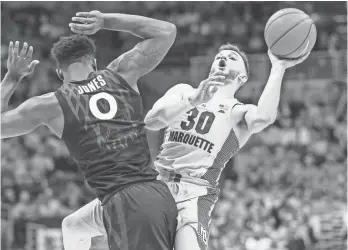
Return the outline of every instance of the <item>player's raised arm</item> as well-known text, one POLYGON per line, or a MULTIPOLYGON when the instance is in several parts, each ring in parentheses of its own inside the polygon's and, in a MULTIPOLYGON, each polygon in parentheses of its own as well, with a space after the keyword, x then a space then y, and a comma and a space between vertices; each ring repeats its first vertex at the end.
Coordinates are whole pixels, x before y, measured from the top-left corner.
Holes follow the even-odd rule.
POLYGON ((247 125, 248 129, 250 133, 258 133, 271 124, 276 120, 278 108, 280 97, 281 85, 285 71, 286 69, 294 66, 304 61, 309 55, 309 53, 298 59, 294 60, 280 60, 269 51, 268 52, 272 65, 270 75, 266 85, 261 95, 257 106, 251 105, 246 105, 247 111, 245 115, 245 121, 247 125))
POLYGON ((131 50, 123 54, 108 65, 108 68, 118 73, 131 85, 135 85, 138 79, 145 74, 153 70, 162 60, 174 42, 176 35, 176 28, 174 24, 167 22, 141 16, 115 13, 102 13, 98 11, 93 11, 89 12, 81 12, 71 19, 75 22, 79 22, 84 24, 70 23, 71 30, 76 33, 89 35, 95 33, 100 29, 105 29, 128 32, 143 39, 145 39, 139 43, 131 50))
POLYGON ((10 42, 8 52, 7 68, 8 70, 3 79, 0 86, 1 96, 1 113, 7 110, 9 100, 16 88, 20 82, 25 76, 30 74, 34 71, 35 67, 39 62, 38 60, 32 60, 33 51, 33 47, 31 45, 28 49, 28 44, 24 43, 21 51, 19 54, 19 43, 17 40, 13 46, 13 42, 10 42))
POLYGON ((184 114, 195 107, 210 100, 218 89, 217 86, 221 86, 224 84, 220 81, 226 77, 222 76, 217 76, 213 74, 207 79, 203 80, 200 84, 198 88, 194 88, 187 84, 180 84, 176 85, 167 91, 167 93, 155 103, 153 107, 148 113, 145 118, 146 127, 151 130, 158 130, 164 128, 169 125, 174 121, 178 120, 184 114))
POLYGON ((8 102, 15 89, 23 77, 33 72, 35 67, 40 62, 36 60, 32 61, 33 48, 30 46, 28 50, 28 44, 24 43, 23 47, 20 53, 18 53, 19 49, 19 42, 15 43, 14 48, 12 41, 9 47, 9 51, 7 65, 8 71, 0 85, 1 95, 1 139, 11 137, 22 135, 30 132, 40 125, 43 124, 49 125, 55 110, 51 108, 52 100, 49 95, 38 97, 34 97, 26 101, 14 110, 8 110, 8 102))

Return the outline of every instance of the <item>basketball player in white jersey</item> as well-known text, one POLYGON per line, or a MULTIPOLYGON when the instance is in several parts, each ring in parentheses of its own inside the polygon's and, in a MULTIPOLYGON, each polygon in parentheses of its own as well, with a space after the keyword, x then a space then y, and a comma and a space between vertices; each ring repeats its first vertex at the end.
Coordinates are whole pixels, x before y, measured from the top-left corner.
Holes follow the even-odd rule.
POLYGON ((249 67, 246 56, 239 48, 230 44, 220 46, 211 68, 210 77, 222 76, 222 86, 210 86, 210 80, 203 81, 197 89, 185 84, 179 84, 173 87, 160 99, 155 103, 152 109, 145 118, 145 122, 149 130, 159 130, 165 128, 164 140, 159 154, 155 162, 155 167, 160 173, 160 178, 166 181, 177 203, 179 213, 178 220, 178 228, 175 245, 175 250, 194 249, 207 249, 209 236, 210 216, 219 195, 218 181, 225 164, 234 156, 253 134, 260 132, 275 121, 277 115, 282 79, 286 69, 302 62, 308 57, 309 53, 297 60, 279 60, 269 51, 269 56, 272 63, 272 69, 267 83, 257 105, 243 105, 233 96, 247 80, 249 73, 249 67))
MULTIPOLYGON (((214 59, 208 79, 201 82, 198 88, 194 88, 186 84, 179 84, 169 89, 165 95, 156 102, 145 118, 147 129, 155 131, 165 129, 163 144, 160 149, 158 143, 149 147, 158 147, 158 155, 154 163, 155 167, 160 173, 159 178, 166 181, 177 203, 179 215, 177 233, 175 243, 175 250, 198 250, 207 249, 209 236, 210 215, 219 196, 218 180, 225 165, 239 150, 247 141, 252 134, 260 132, 275 121, 279 102, 282 79, 286 69, 302 62, 308 57, 309 53, 297 60, 280 60, 269 52, 272 68, 268 81, 257 105, 242 105, 234 96, 236 92, 248 80, 249 68, 246 55, 235 46, 228 44, 220 47, 219 51, 214 59)), ((98 228, 98 215, 101 208, 97 202, 92 202, 84 208, 65 218, 65 224, 72 233, 82 227, 87 227, 92 230, 98 228)), ((103 234, 99 229, 94 236, 103 234)), ((148 143, 155 142, 153 137, 148 143)), ((152 149, 152 155, 157 150, 152 149)))

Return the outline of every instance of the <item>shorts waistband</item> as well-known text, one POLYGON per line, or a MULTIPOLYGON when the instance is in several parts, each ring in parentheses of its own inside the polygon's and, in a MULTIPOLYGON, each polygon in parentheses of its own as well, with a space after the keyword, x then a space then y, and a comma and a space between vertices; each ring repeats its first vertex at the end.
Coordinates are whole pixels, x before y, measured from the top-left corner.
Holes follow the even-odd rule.
POLYGON ((158 173, 159 171, 159 176, 160 176, 162 180, 167 181, 180 182, 182 178, 182 175, 180 174, 178 174, 174 172, 163 170, 159 170, 158 173))

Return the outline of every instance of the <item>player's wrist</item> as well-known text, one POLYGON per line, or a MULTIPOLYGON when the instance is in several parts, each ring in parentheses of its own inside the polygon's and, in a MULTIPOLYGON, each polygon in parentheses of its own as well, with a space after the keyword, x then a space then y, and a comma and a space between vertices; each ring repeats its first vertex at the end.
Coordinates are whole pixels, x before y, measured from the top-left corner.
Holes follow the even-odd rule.
POLYGON ((286 65, 285 67, 284 63, 280 62, 275 62, 277 63, 273 63, 272 66, 272 70, 276 70, 278 72, 282 72, 284 73, 286 69, 286 65))
POLYGON ((189 105, 193 107, 197 107, 199 104, 195 98, 193 96, 189 95, 185 98, 188 104, 189 105))
POLYGON ((22 79, 23 77, 25 77, 20 74, 15 72, 9 71, 8 71, 5 76, 5 77, 9 79, 13 82, 19 83, 22 79))
POLYGON ((98 25, 99 27, 98 28, 99 30, 107 28, 105 26, 106 13, 105 15, 105 13, 101 13, 100 24, 98 25))

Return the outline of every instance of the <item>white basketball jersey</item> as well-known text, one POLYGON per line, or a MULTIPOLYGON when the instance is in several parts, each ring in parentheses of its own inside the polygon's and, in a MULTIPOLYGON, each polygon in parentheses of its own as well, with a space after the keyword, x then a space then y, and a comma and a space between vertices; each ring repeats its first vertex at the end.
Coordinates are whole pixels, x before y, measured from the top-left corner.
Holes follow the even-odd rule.
POLYGON ((220 175, 227 162, 236 154, 239 149, 239 143, 232 126, 231 111, 234 106, 240 103, 235 99, 230 99, 218 100, 214 98, 209 102, 201 105, 187 112, 186 116, 170 125, 166 129, 161 151, 155 162, 156 169, 161 173, 163 170, 173 172, 182 175, 182 180, 200 185, 213 187, 217 186, 220 175))

